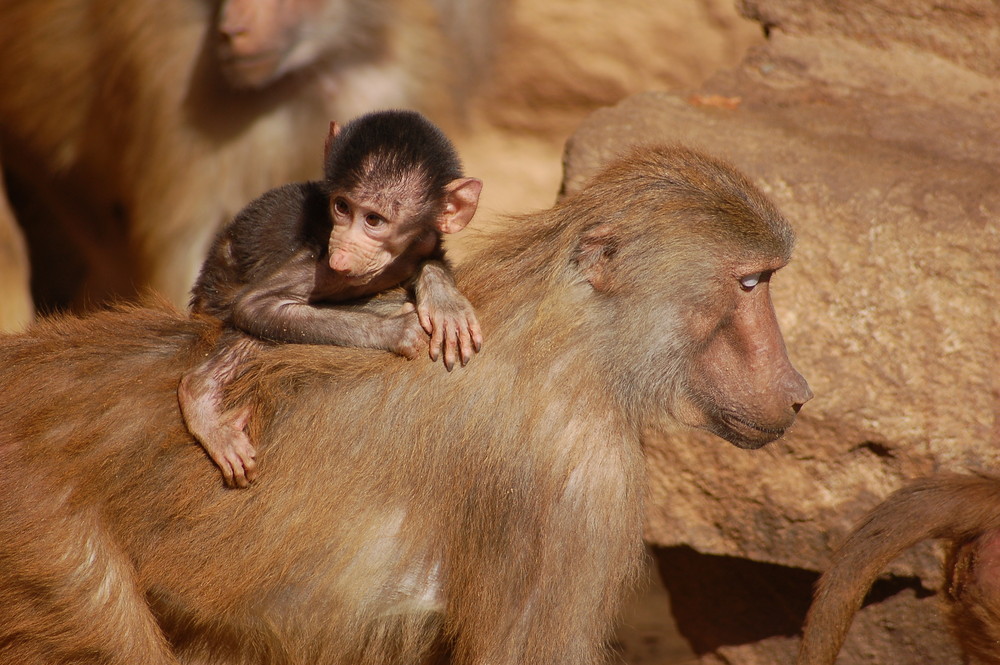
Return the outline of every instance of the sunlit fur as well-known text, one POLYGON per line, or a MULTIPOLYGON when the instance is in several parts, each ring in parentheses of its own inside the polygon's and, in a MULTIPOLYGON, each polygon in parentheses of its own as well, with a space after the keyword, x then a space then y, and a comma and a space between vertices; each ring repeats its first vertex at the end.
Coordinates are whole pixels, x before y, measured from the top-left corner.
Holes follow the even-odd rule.
POLYGON ((752 212, 709 230, 703 190, 668 182, 692 176, 675 165, 697 160, 704 187, 724 189, 732 170, 681 149, 644 150, 614 165, 587 189, 546 212, 523 217, 484 239, 459 273, 459 284, 478 310, 487 342, 475 363, 448 374, 429 361, 355 349, 284 344, 257 356, 231 387, 230 401, 251 404, 250 433, 259 450, 260 480, 248 490, 224 491, 212 464, 186 434, 174 402, 177 380, 209 349, 217 327, 158 308, 47 320, 25 336, 0 340, 0 569, 0 663, 69 663, 84 653, 100 663, 171 663, 166 641, 185 663, 416 663, 445 653, 456 663, 600 663, 621 596, 634 579, 641 557, 644 468, 639 436, 647 425, 665 420, 675 388, 683 382, 689 320, 721 260, 711 244, 748 236, 743 252, 787 250, 787 231, 752 212), (596 258, 582 256, 601 224, 611 227, 596 258))

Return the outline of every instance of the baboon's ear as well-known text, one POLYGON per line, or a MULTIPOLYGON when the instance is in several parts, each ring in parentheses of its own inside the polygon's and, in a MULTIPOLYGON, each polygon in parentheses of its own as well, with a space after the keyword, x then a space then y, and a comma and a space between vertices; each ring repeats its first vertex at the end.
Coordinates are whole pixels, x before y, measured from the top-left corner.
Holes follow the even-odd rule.
POLYGON ((476 212, 483 185, 482 181, 476 178, 464 177, 452 181, 445 188, 445 206, 437 221, 436 226, 441 233, 452 233, 462 230, 471 220, 476 212))
POLYGON ((609 290, 612 284, 612 277, 611 262, 618 250, 618 240, 613 229, 610 224, 602 224, 588 231, 581 239, 579 243, 575 260, 581 272, 595 290, 605 292, 609 290))
POLYGON ((341 131, 341 126, 335 121, 331 120, 329 124, 329 132, 324 144, 324 165, 328 158, 330 149, 334 141, 341 131))

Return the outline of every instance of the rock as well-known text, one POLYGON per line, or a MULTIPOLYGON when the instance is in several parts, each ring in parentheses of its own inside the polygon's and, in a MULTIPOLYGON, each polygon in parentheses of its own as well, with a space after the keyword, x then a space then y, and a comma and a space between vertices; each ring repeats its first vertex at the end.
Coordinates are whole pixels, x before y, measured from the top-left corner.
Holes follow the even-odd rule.
POLYGON ((653 89, 659 90, 698 85, 723 66, 730 67, 739 62, 749 45, 761 43, 760 27, 736 14, 732 0, 656 0, 622 0, 612 3, 601 0, 549 0, 545 2, 511 2, 510 22, 498 47, 498 55, 482 109, 487 118, 496 126, 541 134, 568 136, 586 113, 603 105, 616 103, 632 92, 653 89))
MULTIPOLYGON (((722 73, 694 93, 645 93, 593 114, 566 145, 564 191, 574 191, 608 159, 639 142, 680 142, 732 161, 774 199, 798 232, 794 260, 772 281, 775 305, 792 359, 817 394, 786 438, 759 452, 740 451, 708 435, 678 431, 649 441, 650 491, 647 539, 661 548, 660 565, 680 627, 707 663, 748 664, 787 661, 814 579, 856 519, 907 479, 940 470, 1000 469, 1000 303, 997 296, 1000 263, 1000 4, 970 1, 877 3, 847 2, 857 12, 799 0, 745 1, 743 9, 766 25, 771 39, 734 70, 722 73), (702 591, 679 594, 672 581, 703 575, 719 601, 701 604, 702 591), (760 585, 751 598, 778 597, 765 622, 754 602, 731 601, 747 586, 760 585), (727 571, 749 563, 762 567, 753 573, 725 576, 716 570, 720 556, 727 571), (693 553, 677 570, 676 551, 693 553), (763 625, 740 633, 749 622, 763 625)), ((943 631, 934 594, 941 588, 940 549, 930 542, 911 551, 889 566, 883 601, 860 613, 839 663, 954 663, 959 659, 943 631)))

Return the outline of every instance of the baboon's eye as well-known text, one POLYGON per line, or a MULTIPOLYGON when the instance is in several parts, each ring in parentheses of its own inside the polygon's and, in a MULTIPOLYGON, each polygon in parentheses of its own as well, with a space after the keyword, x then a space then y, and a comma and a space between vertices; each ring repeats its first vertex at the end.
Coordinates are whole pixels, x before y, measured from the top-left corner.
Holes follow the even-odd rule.
POLYGON ((761 282, 767 282, 773 271, 763 271, 744 276, 739 279, 741 287, 744 291, 751 291, 761 282))

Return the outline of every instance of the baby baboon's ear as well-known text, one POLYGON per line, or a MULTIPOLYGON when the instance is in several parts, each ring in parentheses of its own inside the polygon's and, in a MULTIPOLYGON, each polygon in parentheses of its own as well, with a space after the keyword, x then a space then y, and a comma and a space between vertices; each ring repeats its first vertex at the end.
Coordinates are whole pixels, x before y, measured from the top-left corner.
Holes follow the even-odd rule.
POLYGON ((441 233, 452 233, 462 230, 471 220, 476 212, 483 185, 480 179, 467 177, 454 180, 445 187, 445 207, 438 219, 436 226, 441 233))

